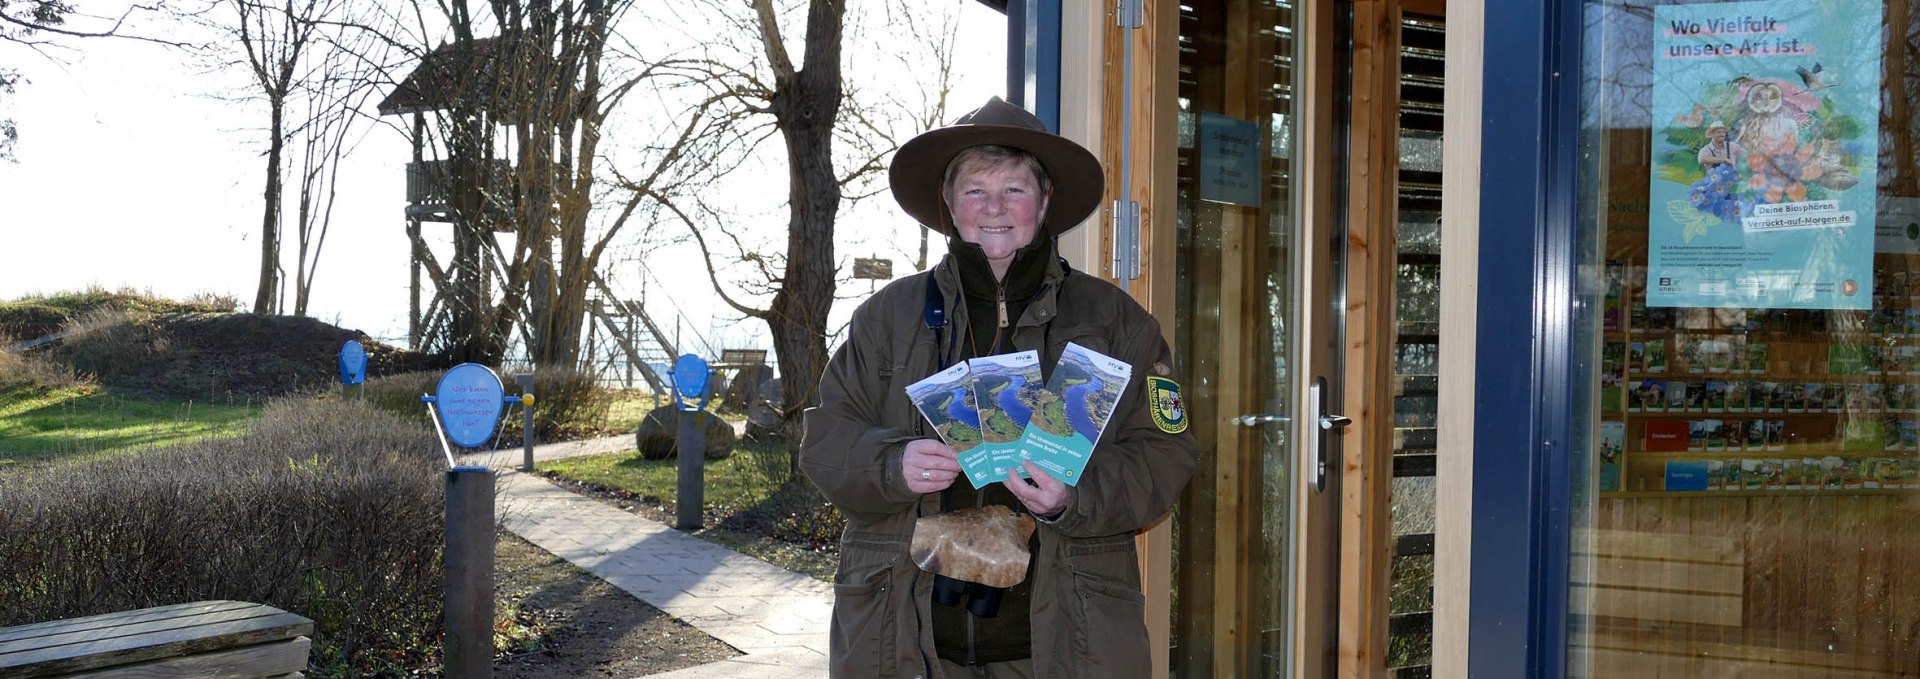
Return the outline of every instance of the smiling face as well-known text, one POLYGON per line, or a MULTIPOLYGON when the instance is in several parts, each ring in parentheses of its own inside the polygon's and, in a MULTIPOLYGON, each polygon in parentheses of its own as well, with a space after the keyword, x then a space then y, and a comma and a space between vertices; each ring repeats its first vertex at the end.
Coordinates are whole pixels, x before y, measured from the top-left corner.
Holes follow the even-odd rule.
POLYGON ((955 231, 960 239, 982 247, 997 279, 1003 278, 1015 252, 1033 242, 1046 211, 1049 192, 1031 165, 1021 156, 993 158, 963 155, 954 161, 944 196, 952 215, 955 231))

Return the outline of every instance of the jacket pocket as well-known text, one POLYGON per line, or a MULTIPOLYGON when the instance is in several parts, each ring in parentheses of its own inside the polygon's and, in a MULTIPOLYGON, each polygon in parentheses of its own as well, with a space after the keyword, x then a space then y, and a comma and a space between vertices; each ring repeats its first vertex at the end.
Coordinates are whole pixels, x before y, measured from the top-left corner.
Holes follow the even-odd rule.
POLYGON ((834 585, 835 596, 830 644, 830 672, 832 677, 891 677, 890 659, 894 656, 895 618, 891 604, 893 592, 890 580, 893 569, 889 566, 867 576, 860 582, 834 585))
POLYGON ((1145 597, 1137 588, 1122 581, 1071 568, 1073 581, 1073 605, 1079 618, 1074 648, 1074 676, 1086 679, 1109 679, 1147 676, 1151 660, 1144 620, 1145 597))

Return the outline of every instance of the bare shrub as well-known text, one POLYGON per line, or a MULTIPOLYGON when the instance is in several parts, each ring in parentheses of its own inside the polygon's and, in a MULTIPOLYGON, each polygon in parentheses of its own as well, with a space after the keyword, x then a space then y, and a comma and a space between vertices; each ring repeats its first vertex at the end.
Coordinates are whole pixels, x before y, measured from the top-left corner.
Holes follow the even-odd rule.
POLYGON ((104 308, 84 313, 66 326, 67 337, 56 354, 76 371, 102 382, 112 382, 134 373, 167 351, 168 343, 145 320, 146 314, 135 314, 122 309, 104 308))
MULTIPOLYGON (((595 374, 574 369, 541 368, 535 371, 535 433, 538 440, 548 441, 562 438, 604 433, 608 428, 609 409, 613 399, 612 393, 598 385, 595 374)), ((521 419, 509 418, 504 436, 510 439, 518 439, 521 435, 521 419)), ((523 391, 508 373, 507 394, 519 394, 523 391)))
POLYGON ((443 372, 410 372, 399 374, 367 378, 356 396, 375 408, 395 415, 407 420, 424 423, 428 421, 428 415, 419 397, 434 392, 443 372))
POLYGON ((64 309, 32 300, 22 300, 13 302, 0 302, 0 341, 28 340, 55 333, 69 321, 69 315, 64 309))
POLYGON ((19 353, 0 347, 0 391, 18 388, 24 388, 39 391, 84 386, 91 384, 89 380, 65 365, 48 359, 44 355, 19 353))
POLYGON ((423 428, 354 402, 297 399, 270 404, 249 433, 236 438, 210 439, 135 455, 0 473, 0 572, 0 626, 210 599, 228 599, 266 603, 315 619, 313 665, 348 669, 347 674, 386 673, 415 660, 432 646, 439 624, 444 462, 423 428))
POLYGON ((202 291, 189 297, 180 303, 187 310, 207 312, 236 312, 239 308, 239 300, 230 294, 202 291))
MULTIPOLYGON (((536 373, 534 389, 535 396, 536 438, 544 442, 608 431, 609 410, 614 394, 598 385, 592 374, 574 370, 542 369, 536 373)), ((427 413, 419 397, 435 392, 443 372, 417 372, 367 379, 363 392, 365 400, 376 407, 412 419, 426 421, 427 413)), ((512 445, 521 440, 521 420, 517 406, 507 406, 503 411, 502 445, 512 445)), ((523 392, 510 371, 501 371, 505 395, 517 395, 523 392)))

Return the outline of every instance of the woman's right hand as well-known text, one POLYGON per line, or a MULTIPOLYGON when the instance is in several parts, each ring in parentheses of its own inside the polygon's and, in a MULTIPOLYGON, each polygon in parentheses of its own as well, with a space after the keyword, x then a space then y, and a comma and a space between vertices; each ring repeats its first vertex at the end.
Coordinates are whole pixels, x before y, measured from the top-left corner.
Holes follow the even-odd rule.
POLYGON ((907 486, 916 493, 928 493, 941 491, 951 486, 962 473, 955 451, 947 445, 935 439, 918 439, 905 444, 902 463, 902 474, 907 486))

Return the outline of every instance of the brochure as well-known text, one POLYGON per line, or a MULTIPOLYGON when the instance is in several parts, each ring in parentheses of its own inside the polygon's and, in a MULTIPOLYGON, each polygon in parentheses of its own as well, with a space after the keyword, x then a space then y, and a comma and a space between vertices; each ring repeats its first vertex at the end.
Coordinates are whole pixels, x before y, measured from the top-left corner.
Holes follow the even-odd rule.
POLYGON ((1077 344, 1069 343, 1041 393, 1031 421, 1021 441, 1022 452, 1039 466, 1068 485, 1077 485, 1091 452, 1110 419, 1117 403, 1131 379, 1132 365, 1089 350, 1077 344))
POLYGON ((1617 492, 1622 490, 1621 477, 1621 455, 1624 451, 1626 431, 1624 421, 1602 421, 1600 428, 1599 492, 1617 492))
POLYGON ((1019 442, 1026 429, 1044 388, 1038 351, 1026 351, 1015 353, 976 358, 968 361, 973 377, 973 388, 982 424, 983 448, 989 460, 988 476, 968 475, 977 488, 1005 479, 1007 469, 1012 468, 1023 477, 1027 475, 1018 462, 1021 458, 1019 442))
POLYGON ((945 443, 956 451, 964 473, 980 488, 979 480, 991 469, 987 451, 981 447, 980 415, 977 409, 967 363, 963 362, 905 387, 909 397, 945 443))

